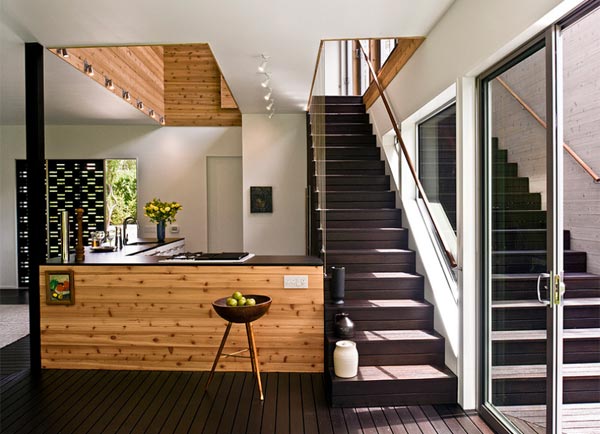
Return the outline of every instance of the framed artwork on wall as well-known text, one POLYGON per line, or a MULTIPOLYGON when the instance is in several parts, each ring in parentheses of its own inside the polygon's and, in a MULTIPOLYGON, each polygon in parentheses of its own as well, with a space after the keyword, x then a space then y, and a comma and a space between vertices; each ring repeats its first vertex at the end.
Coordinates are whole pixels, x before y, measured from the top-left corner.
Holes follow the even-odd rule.
POLYGON ((251 208, 251 213, 273 213, 272 192, 272 186, 255 186, 250 188, 251 202, 250 200, 251 208))
POLYGON ((74 272, 70 270, 54 270, 45 272, 46 290, 46 304, 64 304, 69 305, 74 304, 74 272))

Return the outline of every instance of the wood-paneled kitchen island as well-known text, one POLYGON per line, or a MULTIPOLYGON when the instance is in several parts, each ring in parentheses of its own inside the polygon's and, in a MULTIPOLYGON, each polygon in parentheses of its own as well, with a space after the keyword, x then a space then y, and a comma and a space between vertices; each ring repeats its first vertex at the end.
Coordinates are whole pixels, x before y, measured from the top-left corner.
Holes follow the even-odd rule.
MULTIPOLYGON (((88 253, 83 263, 48 263, 40 268, 41 359, 43 368, 61 369, 204 370, 210 369, 227 323, 214 312, 211 303, 236 291, 246 294, 265 294, 273 299, 269 313, 254 323, 261 371, 287 372, 323 372, 323 267, 319 258, 300 256, 256 256, 242 263, 228 264, 185 264, 160 262, 158 256, 129 255, 123 251, 111 253, 88 253), (47 305, 45 297, 45 271, 71 270, 74 274, 74 305, 47 305), (308 289, 284 289, 285 275, 308 276, 308 289)), ((224 353, 234 353, 247 347, 244 325, 234 325, 224 353)), ((251 370, 249 358, 229 357, 220 359, 218 369, 230 371, 247 371, 251 370)), ((239 354, 248 356, 248 351, 239 354)))

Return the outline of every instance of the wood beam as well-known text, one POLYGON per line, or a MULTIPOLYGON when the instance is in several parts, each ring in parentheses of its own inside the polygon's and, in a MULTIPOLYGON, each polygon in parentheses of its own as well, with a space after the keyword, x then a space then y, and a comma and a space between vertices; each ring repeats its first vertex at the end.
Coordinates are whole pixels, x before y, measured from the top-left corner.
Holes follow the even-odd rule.
MULTIPOLYGON (((377 75, 382 86, 385 89, 407 62, 418 48, 423 42, 425 38, 421 37, 413 38, 398 38, 398 44, 379 71, 377 75)), ((363 101, 367 109, 371 107, 375 101, 379 98, 379 93, 375 84, 372 82, 366 91, 363 96, 363 101)))
POLYGON ((29 282, 29 315, 30 337, 30 354, 31 372, 36 373, 41 373, 40 308, 40 295, 39 268, 46 257, 46 232, 45 211, 46 207, 45 190, 45 131, 44 108, 44 68, 43 57, 44 49, 39 43, 25 43, 25 50, 26 155, 28 173, 27 182, 28 208, 27 212, 28 220, 29 282))

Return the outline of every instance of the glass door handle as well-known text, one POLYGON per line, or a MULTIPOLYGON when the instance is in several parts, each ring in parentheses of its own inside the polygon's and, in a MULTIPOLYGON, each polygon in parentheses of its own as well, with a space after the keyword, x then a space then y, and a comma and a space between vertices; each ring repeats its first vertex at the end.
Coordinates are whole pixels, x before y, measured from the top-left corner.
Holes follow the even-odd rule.
MULTIPOLYGON (((540 283, 542 278, 547 279, 551 277, 552 276, 548 273, 541 273, 538 275, 536 288, 537 290, 537 298, 539 302, 540 303, 546 306, 547 306, 551 305, 550 300, 546 300, 541 298, 540 287, 540 283)), ((549 286, 544 286, 544 289, 547 290, 549 286)))

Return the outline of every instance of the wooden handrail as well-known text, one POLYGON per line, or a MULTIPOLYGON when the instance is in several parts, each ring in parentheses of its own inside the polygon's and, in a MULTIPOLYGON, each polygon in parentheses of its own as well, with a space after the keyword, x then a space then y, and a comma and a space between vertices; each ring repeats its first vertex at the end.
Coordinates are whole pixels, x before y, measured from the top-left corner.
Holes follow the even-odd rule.
POLYGON ((390 119, 398 141, 405 159, 408 165, 414 181, 422 199, 437 236, 443 246, 446 255, 452 268, 456 267, 457 263, 451 251, 447 247, 442 236, 435 219, 431 211, 429 201, 422 185, 419 179, 415 168, 402 137, 396 121, 390 106, 384 93, 384 90, 372 65, 361 43, 359 42, 359 46, 362 53, 369 68, 388 115, 390 119))
POLYGON ((307 111, 309 110, 312 104, 313 93, 317 75, 319 69, 319 65, 323 47, 324 42, 323 39, 320 43, 319 47, 318 52, 316 63, 310 90, 308 103, 307 106, 307 111))
MULTIPOLYGON (((547 123, 538 115, 534 111, 510 86, 504 81, 499 77, 496 77, 496 80, 507 90, 532 117, 542 126, 547 130, 547 123)), ((595 183, 600 183, 600 176, 586 163, 582 160, 579 156, 570 146, 563 142, 563 147, 566 152, 592 177, 595 183)))

